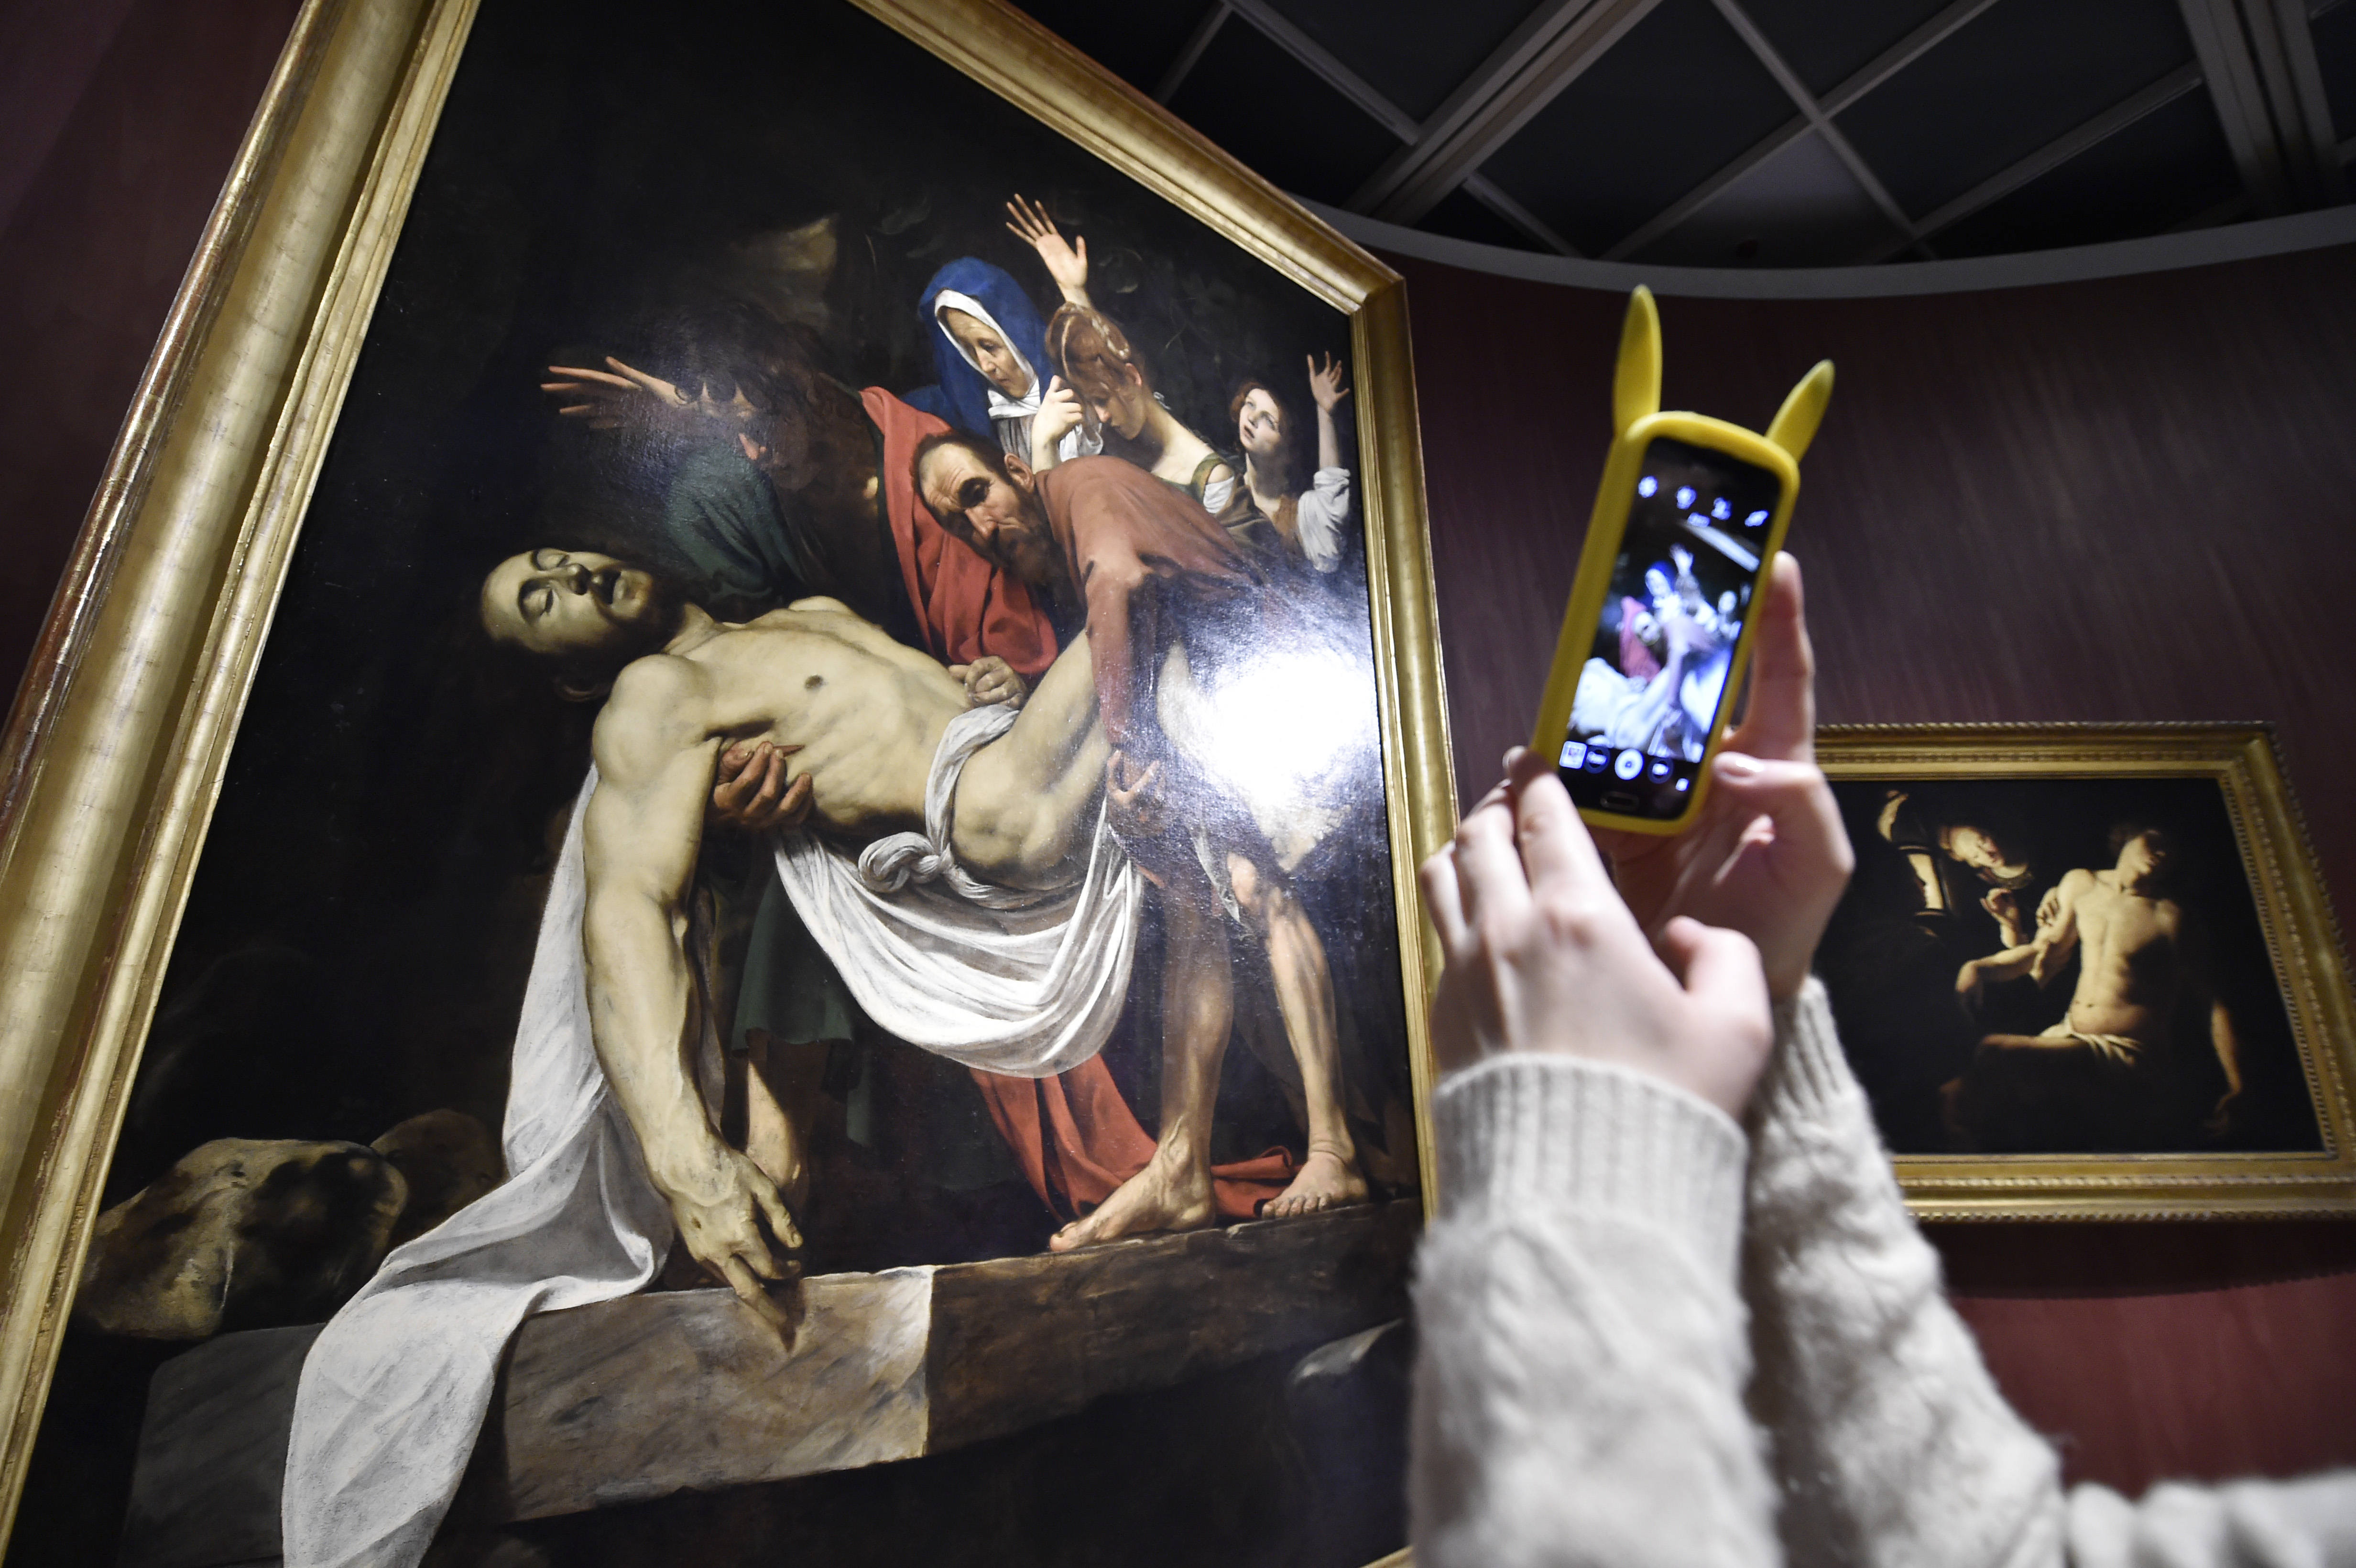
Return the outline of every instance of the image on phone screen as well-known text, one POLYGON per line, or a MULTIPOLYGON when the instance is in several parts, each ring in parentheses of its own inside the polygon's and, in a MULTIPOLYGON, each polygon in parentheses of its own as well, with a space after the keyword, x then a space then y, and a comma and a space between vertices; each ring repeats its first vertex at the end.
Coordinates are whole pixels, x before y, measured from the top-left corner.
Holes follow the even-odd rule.
POLYGON ((1628 522, 1579 683, 1557 766, 1577 805, 1655 819, 1676 818, 1687 809, 1722 705, 1733 699, 1729 680, 1735 649, 1766 563, 1764 550, 1782 486, 1774 473, 1715 450, 1661 437, 1645 448, 1628 522))

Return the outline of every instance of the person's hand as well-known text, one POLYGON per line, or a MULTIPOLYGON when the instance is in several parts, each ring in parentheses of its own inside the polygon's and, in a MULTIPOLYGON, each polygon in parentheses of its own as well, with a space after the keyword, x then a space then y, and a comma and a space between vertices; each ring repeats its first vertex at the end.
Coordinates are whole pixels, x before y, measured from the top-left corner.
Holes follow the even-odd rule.
POLYGON ((1959 968, 1954 986, 1954 992, 1959 1005, 1967 1016, 1977 1017, 1985 987, 1985 976, 1978 961, 1968 961, 1959 968))
POLYGON ((1035 249, 1049 274, 1066 301, 1086 305, 1089 268, 1085 239, 1076 237, 1071 243, 1065 240, 1043 204, 1030 203, 1017 192, 1006 205, 1009 230, 1035 249))
POLYGON ((1981 901, 1982 905, 1997 922, 2004 939, 2004 945, 2008 948, 2022 945, 2026 933, 2022 925, 2018 897, 2011 890, 1997 888, 1990 891, 1981 901))
POLYGON ((686 1249, 718 1282, 727 1285, 762 1319, 783 1336, 790 1331, 787 1316, 762 1288, 761 1281, 785 1278, 788 1268, 779 1251, 798 1250, 803 1240, 776 1184, 744 1154, 709 1137, 690 1156, 652 1173, 671 1210, 686 1249))
POLYGON ((1447 955, 1430 1018, 1435 1052, 1444 1072, 1503 1051, 1553 1051, 1632 1068, 1676 1084, 1739 1118, 1765 1063, 1773 1035, 1767 990, 1754 944, 1741 934, 1676 915, 1651 941, 1622 900, 1559 779, 1546 771, 1525 773, 1488 795, 1464 818, 1451 845, 1426 861, 1420 872, 1424 898, 1447 955))
POLYGON ((1343 385, 1343 366, 1328 352, 1322 369, 1313 355, 1308 357, 1309 382, 1312 398, 1321 411, 1331 414, 1349 393, 1349 389, 1343 385))
POLYGON ((2201 1133, 2210 1139, 2221 1141, 2239 1134, 2246 1119, 2249 1104, 2242 1088, 2231 1089, 2216 1102, 2210 1115, 2201 1125, 2201 1133))
MULTIPOLYGON (((1713 788, 1693 824, 1674 837, 1620 831, 1598 833, 1597 843, 1610 859, 1620 891, 1645 932, 1658 936, 1679 915, 1740 932, 1758 944, 1772 994, 1780 999, 1796 993, 1808 973, 1815 948, 1855 861, 1836 801, 1814 759, 1813 656, 1804 624, 1802 580, 1797 562, 1786 553, 1774 561, 1763 597, 1748 713, 1714 763, 1713 788)), ((1551 772, 1545 758, 1508 757, 1509 769, 1529 775, 1551 772)))
POLYGON ((1032 425, 1032 456, 1034 471, 1054 466, 1059 458, 1061 443, 1066 434, 1082 425, 1086 413, 1079 394, 1058 376, 1051 376, 1032 425))
POLYGON ((550 375, 564 379, 541 382, 541 389, 567 400, 557 409, 560 416, 584 421, 593 429, 684 430, 721 411, 711 400, 608 356, 605 361, 609 369, 549 365, 550 375))
POLYGON ((2040 934, 2059 924, 2062 907, 2061 887, 2058 883, 2047 890, 2040 901, 2036 915, 2037 930, 2040 934))
POLYGON ((948 673, 963 682, 969 707, 977 708, 1002 703, 1020 708, 1028 696, 1028 684, 1005 660, 994 656, 986 656, 968 665, 948 667, 948 673))
POLYGON ((803 748, 763 741, 753 746, 740 741, 723 751, 716 765, 714 784, 708 814, 712 823, 749 832, 790 831, 801 828, 810 814, 814 790, 808 773, 787 779, 786 759, 803 748))
POLYGON ((1136 843, 1160 836, 1166 822, 1166 804, 1157 788, 1160 764, 1157 761, 1134 776, 1130 775, 1124 752, 1116 749, 1106 763, 1107 818, 1115 834, 1126 842, 1136 843))

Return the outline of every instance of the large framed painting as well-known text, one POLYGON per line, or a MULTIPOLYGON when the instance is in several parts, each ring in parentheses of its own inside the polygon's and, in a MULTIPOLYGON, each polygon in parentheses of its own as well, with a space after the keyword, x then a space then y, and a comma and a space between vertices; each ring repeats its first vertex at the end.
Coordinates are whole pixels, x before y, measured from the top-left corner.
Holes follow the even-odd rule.
POLYGON ((601 0, 314 0, 303 12, 144 383, 10 729, 0 891, 0 1155, 8 1164, 4 1393, 12 1564, 848 1563, 1365 1563, 1400 1547, 1405 1269, 1430 1189, 1422 1024, 1434 964, 1410 875, 1452 825, 1404 304, 1397 277, 1021 15, 991 0, 804 0, 662 7, 601 0))
POLYGON ((2356 1036, 2346 956, 2268 730, 2250 724, 1835 727, 1820 733, 1819 751, 1857 854, 1857 870, 1817 957, 1845 1044, 1916 1211, 1930 1218, 2165 1218, 2344 1213, 2356 1210, 2356 1124, 2350 1099, 2356 1036))

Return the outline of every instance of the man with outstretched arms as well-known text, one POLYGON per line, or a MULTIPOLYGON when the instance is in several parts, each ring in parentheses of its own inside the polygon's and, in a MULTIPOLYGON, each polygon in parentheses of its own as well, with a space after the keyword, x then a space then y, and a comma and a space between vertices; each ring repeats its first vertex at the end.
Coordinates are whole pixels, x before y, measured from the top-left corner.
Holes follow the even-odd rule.
MULTIPOLYGON (((781 1189, 800 1179, 798 1150, 766 1169, 720 1140, 705 1115, 688 1053, 692 982, 685 944, 686 906, 719 752, 727 745, 766 743, 793 761, 777 818, 855 845, 926 825, 926 784, 949 722, 1001 689, 994 660, 968 667, 964 682, 830 599, 810 599, 736 625, 670 596, 649 572, 602 555, 544 549, 501 562, 481 589, 480 617, 493 639, 554 666, 565 693, 584 700, 607 692, 592 742, 600 778, 584 823, 588 895, 583 931, 594 1051, 691 1254, 758 1310, 767 1310, 756 1281, 779 1275, 777 1250, 800 1244, 781 1189)), ((973 752, 955 786, 953 844, 958 864, 974 876, 1013 889, 1051 885, 1089 841, 1109 750, 1098 725, 1085 637, 1052 667, 1004 733, 973 752)))

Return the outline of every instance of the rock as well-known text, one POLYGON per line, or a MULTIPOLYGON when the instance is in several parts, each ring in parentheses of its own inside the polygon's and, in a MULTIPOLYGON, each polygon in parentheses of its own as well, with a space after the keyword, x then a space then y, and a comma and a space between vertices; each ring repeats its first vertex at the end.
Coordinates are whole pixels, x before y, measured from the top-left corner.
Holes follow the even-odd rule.
POLYGON ((480 1120, 458 1111, 442 1108, 405 1120, 373 1141, 372 1147, 392 1164, 407 1183, 408 1201, 394 1228, 390 1245, 397 1246, 436 1227, 450 1216, 499 1185, 505 1175, 499 1143, 480 1120))
POLYGON ((226 1331, 323 1320, 368 1279, 384 1254, 409 1192, 391 1158, 352 1143, 225 1138, 204 1144, 174 1165, 164 1176, 99 1218, 73 1311, 77 1319, 100 1331, 159 1339, 201 1339, 226 1331))

